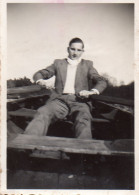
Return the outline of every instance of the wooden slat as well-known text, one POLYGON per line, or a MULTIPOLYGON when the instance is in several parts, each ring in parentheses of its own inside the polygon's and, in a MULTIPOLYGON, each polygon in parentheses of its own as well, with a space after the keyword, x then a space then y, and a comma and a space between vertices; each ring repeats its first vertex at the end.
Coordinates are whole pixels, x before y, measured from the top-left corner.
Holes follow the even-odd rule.
POLYGON ((30 98, 20 98, 18 99, 7 99, 7 103, 13 103, 22 102, 30 98))
POLYGON ((112 108, 116 109, 121 111, 132 115, 133 117, 134 113, 133 107, 129 106, 125 106, 116 104, 111 104, 99 101, 100 103, 112 108))
POLYGON ((33 118, 34 116, 37 112, 36 110, 24 108, 21 108, 21 109, 14 111, 8 111, 8 115, 13 116, 18 116, 29 117, 33 118))
POLYGON ((49 97, 51 93, 51 91, 47 89, 44 89, 39 91, 34 93, 35 92, 23 93, 24 94, 20 93, 9 95, 7 95, 8 101, 11 101, 9 100, 13 101, 17 101, 22 100, 23 97, 25 100, 33 98, 43 98, 44 96, 48 96, 49 97))
POLYGON ((31 93, 26 95, 26 97, 21 97, 21 95, 17 95, 13 97, 9 95, 8 95, 7 99, 8 97, 7 102, 8 103, 14 103, 21 102, 32 99, 39 98, 44 98, 42 97, 47 96, 49 98, 51 92, 49 90, 45 90, 45 94, 44 92, 41 94, 35 94, 31 93))
POLYGON ((34 157, 37 158, 35 157, 39 158, 43 158, 56 159, 69 160, 70 158, 66 153, 59 151, 48 151, 40 150, 37 150, 33 151, 30 155, 30 157, 34 157))
POLYGON ((110 103, 118 104, 130 106, 134 106, 134 101, 133 100, 129 100, 121 98, 114 97, 110 96, 98 95, 92 95, 91 98, 92 100, 96 100, 110 103))
MULTIPOLYGON (((24 108, 14 111, 9 111, 8 114, 10 116, 18 116, 29 117, 33 118, 34 116, 37 112, 36 110, 29 109, 24 108)), ((107 119, 95 118, 91 119, 94 121, 92 122, 101 122, 107 123, 111 122, 107 119)))
POLYGON ((27 93, 40 91, 42 88, 40 85, 32 85, 30 86, 25 86, 21 87, 9 88, 7 90, 7 94, 18 94, 27 93))
POLYGON ((25 131, 19 127, 13 122, 10 120, 8 120, 7 125, 7 132, 10 133, 16 133, 17 134, 22 133, 25 131))
POLYGON ((61 152, 59 151, 49 151, 35 150, 37 151, 33 151, 30 155, 30 157, 44 158, 57 159, 62 159, 61 152))
POLYGON ((40 136, 30 135, 20 134, 16 136, 13 139, 8 141, 8 148, 25 149, 29 149, 33 150, 38 149, 36 150, 57 151, 73 153, 90 154, 113 155, 133 155, 134 153, 134 145, 133 140, 118 140, 118 142, 107 141, 101 140, 86 140, 71 138, 64 138, 45 136, 40 136), (122 143, 124 143, 124 147, 122 147, 122 143))

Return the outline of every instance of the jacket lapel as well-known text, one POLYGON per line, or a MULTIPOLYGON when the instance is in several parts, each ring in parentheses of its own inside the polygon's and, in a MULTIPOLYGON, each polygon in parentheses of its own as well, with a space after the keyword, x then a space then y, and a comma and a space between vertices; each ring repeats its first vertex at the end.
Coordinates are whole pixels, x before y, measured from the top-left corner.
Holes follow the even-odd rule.
POLYGON ((67 68, 68 64, 66 59, 65 59, 61 62, 60 75, 61 73, 61 79, 64 87, 66 80, 67 72, 67 68))
POLYGON ((80 81, 82 73, 83 69, 82 71, 83 64, 83 60, 80 60, 82 61, 78 64, 76 73, 75 82, 75 89, 76 87, 81 85, 80 81))

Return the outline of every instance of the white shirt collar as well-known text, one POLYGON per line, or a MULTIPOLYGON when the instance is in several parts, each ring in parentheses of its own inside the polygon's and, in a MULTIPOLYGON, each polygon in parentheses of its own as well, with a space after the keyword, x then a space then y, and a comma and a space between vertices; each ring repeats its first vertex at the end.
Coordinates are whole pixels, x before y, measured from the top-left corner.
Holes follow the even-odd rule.
POLYGON ((79 64, 81 62, 82 58, 76 59, 78 60, 73 60, 68 57, 67 56, 67 60, 70 65, 75 65, 75 66, 79 64))

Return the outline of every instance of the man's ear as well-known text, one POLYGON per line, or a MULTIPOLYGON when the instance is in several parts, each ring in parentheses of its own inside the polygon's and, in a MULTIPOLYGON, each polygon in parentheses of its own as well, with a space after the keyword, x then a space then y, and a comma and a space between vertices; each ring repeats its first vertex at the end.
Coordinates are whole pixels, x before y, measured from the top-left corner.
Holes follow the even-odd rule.
POLYGON ((69 47, 67 47, 67 52, 69 52, 69 47))

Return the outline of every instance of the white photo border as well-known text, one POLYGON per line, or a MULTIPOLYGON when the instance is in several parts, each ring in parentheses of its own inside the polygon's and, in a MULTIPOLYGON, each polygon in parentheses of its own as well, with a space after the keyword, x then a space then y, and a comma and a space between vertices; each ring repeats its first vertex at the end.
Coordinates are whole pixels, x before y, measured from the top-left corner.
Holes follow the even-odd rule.
POLYGON ((139 61, 139 4, 138 0, 122 0, 124 1, 118 0, 64 0, 27 0, 2 0, 0 4, 1 19, 0 20, 1 30, 0 34, 1 38, 1 67, 0 71, 1 71, 0 77, 1 85, 1 94, 0 99, 1 97, 0 108, 1 108, 0 113, 1 117, 0 126, 0 168, 1 172, 0 181, 0 188, 1 194, 39 194, 37 195, 46 194, 51 194, 66 195, 70 194, 77 195, 89 194, 89 195, 93 194, 102 195, 100 194, 107 195, 116 195, 114 194, 123 195, 133 194, 138 195, 139 193, 139 149, 138 151, 139 145, 138 141, 139 139, 139 130, 138 132, 139 124, 139 120, 137 120, 139 117, 139 61), (7 135, 6 134, 6 74, 7 70, 6 66, 7 60, 7 30, 6 32, 7 26, 7 3, 134 3, 134 31, 134 66, 135 94, 135 190, 20 190, 10 190, 6 188, 6 148, 7 144, 6 139, 7 135))

